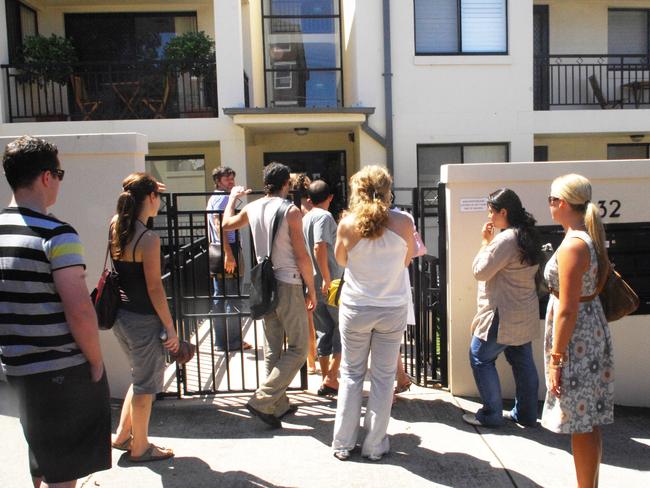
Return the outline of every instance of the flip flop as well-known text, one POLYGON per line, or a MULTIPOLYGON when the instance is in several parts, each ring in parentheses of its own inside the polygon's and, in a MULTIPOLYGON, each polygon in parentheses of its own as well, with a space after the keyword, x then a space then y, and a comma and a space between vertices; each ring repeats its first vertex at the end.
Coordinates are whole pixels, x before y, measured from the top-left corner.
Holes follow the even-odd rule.
POLYGON ((254 347, 250 344, 246 342, 243 342, 242 347, 243 350, 249 350, 253 348, 254 347))
POLYGON ((128 461, 138 463, 159 461, 167 459, 174 457, 173 451, 169 451, 165 452, 161 450, 165 448, 158 447, 151 443, 149 446, 141 456, 133 457, 135 456, 128 456, 128 461), (154 452, 155 449, 160 449, 162 454, 155 455, 154 452))
POLYGON ((130 447, 132 439, 132 436, 129 436, 126 440, 121 443, 112 442, 111 444, 112 448, 113 448, 124 451, 130 451, 130 447))

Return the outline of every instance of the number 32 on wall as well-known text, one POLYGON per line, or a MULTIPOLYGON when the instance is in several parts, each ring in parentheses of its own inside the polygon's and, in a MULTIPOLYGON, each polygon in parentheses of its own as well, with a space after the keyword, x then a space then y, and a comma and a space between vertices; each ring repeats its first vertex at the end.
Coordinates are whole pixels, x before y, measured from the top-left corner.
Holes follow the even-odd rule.
POLYGON ((612 218, 616 218, 620 217, 620 213, 621 201, 614 199, 609 201, 603 200, 599 200, 598 203, 601 218, 605 218, 607 217, 612 218))

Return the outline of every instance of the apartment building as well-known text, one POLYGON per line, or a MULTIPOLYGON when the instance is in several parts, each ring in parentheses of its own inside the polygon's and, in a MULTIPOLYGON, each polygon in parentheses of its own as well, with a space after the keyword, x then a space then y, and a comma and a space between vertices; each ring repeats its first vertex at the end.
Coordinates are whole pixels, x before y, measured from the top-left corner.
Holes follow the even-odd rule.
POLYGON ((386 164, 394 173, 397 187, 436 186, 443 163, 624 158, 649 158, 650 65, 649 60, 650 0, 175 0, 171 1, 117 0, 0 0, 0 25, 8 27, 0 39, 0 135, 104 133, 136 132, 146 135, 148 142, 147 166, 174 191, 211 191, 210 171, 221 163, 236 168, 241 182, 260 188, 262 166, 273 160, 285 162, 295 170, 328 179, 343 206, 346 196, 345 179, 363 164, 386 164), (26 37, 59 35, 71 40, 77 56, 69 77, 56 81, 27 75, 19 52, 26 37), (197 73, 166 62, 164 46, 175 36, 202 31, 214 40, 214 60, 207 71, 197 73))

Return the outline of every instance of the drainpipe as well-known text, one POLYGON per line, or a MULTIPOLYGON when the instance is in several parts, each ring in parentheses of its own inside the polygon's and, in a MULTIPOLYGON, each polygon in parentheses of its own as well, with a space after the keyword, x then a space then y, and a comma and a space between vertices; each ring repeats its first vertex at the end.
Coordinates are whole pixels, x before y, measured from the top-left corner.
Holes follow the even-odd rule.
POLYGON ((392 94, 392 73, 391 50, 391 35, 390 12, 390 0, 383 0, 383 16, 384 54, 384 92, 385 114, 385 143, 387 167, 390 174, 393 175, 394 168, 393 153, 393 123, 392 94))

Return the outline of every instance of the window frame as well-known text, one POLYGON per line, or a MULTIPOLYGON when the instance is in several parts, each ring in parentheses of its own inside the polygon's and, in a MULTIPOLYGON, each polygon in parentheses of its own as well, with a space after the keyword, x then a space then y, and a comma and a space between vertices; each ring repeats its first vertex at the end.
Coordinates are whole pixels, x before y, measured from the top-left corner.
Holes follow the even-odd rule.
MULTIPOLYGON (((607 39, 608 45, 607 54, 609 59, 610 54, 615 57, 628 58, 626 57, 633 58, 638 55, 645 56, 647 61, 650 62, 650 8, 635 8, 637 7, 629 8, 614 7, 612 8, 608 8, 608 34, 607 39), (637 53, 628 55, 621 53, 609 53, 609 13, 614 11, 623 12, 643 12, 646 16, 646 21, 647 35, 646 44, 647 48, 645 53, 637 53)), ((616 63, 609 63, 612 64, 616 67, 616 63)), ((624 64, 634 64, 632 63, 622 63, 624 64)), ((618 63, 619 67, 622 64, 618 63)))
POLYGON ((427 51, 419 52, 417 46, 417 33, 416 10, 416 0, 413 0, 413 32, 414 50, 415 56, 507 56, 510 54, 509 49, 509 0, 503 0, 505 4, 505 38, 506 47, 504 51, 468 52, 462 51, 462 27, 461 4, 462 0, 455 0, 457 3, 457 20, 456 31, 459 50, 454 52, 429 52, 427 51))
POLYGON ((501 146, 505 148, 506 162, 510 163, 510 142, 473 142, 471 143, 452 143, 430 144, 431 143, 416 144, 416 159, 417 181, 417 188, 424 187, 420 185, 420 171, 421 167, 420 160, 418 156, 418 152, 420 148, 428 148, 435 147, 439 148, 443 147, 452 148, 460 148, 461 163, 444 163, 447 164, 475 164, 473 163, 465 163, 464 158, 465 160, 464 148, 468 147, 485 146, 501 146))
POLYGON ((20 12, 23 8, 34 14, 35 34, 33 35, 39 35, 38 22, 38 11, 19 0, 5 0, 6 27, 8 53, 9 64, 13 64, 20 61, 20 54, 24 37, 20 20, 20 12), (13 4, 12 10, 16 17, 14 19, 10 19, 9 13, 10 9, 8 7, 10 3, 13 4), (14 25, 9 24, 14 21, 14 25), (15 45, 11 46, 13 42, 15 45))
MULTIPOLYGON (((338 72, 340 77, 340 106, 337 101, 337 107, 345 107, 343 63, 343 38, 342 11, 341 0, 332 0, 338 3, 337 13, 324 15, 274 15, 265 11, 265 1, 261 0, 261 13, 262 33, 264 64, 264 83, 265 107, 269 107, 268 74, 280 71, 291 71, 293 76, 293 72, 303 72, 305 73, 322 71, 329 72, 338 72), (312 68, 285 70, 278 70, 267 66, 267 51, 266 24, 267 19, 272 22, 273 19, 331 19, 338 23, 339 61, 340 66, 336 68, 312 68)), ((271 8, 273 0, 269 0, 271 8)), ((306 109, 310 107, 305 104, 306 109)), ((274 81, 276 76, 273 76, 274 81)))
POLYGON ((646 157, 642 159, 650 159, 650 143, 607 143, 607 161, 615 161, 626 160, 624 159, 609 159, 609 149, 615 147, 645 147, 646 151, 646 157))

